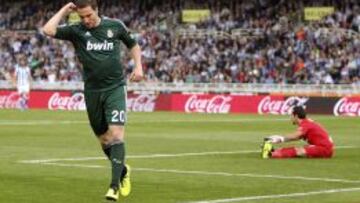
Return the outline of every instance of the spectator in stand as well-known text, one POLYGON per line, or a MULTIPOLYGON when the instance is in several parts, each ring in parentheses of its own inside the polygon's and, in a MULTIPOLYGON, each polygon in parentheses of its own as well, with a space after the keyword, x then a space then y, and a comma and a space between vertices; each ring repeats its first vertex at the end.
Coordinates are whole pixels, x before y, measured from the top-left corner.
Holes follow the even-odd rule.
MULTIPOLYGON (((156 1, 156 7, 151 0, 145 1, 127 1, 120 4, 116 1, 104 1, 100 8, 100 12, 111 17, 123 19, 125 23, 134 29, 139 43, 143 48, 143 64, 146 80, 153 82, 214 82, 259 83, 348 84, 357 83, 360 74, 360 36, 359 32, 360 22, 360 2, 353 0, 340 1, 320 0, 291 1, 275 0, 242 1, 232 0, 213 1, 209 0, 205 3, 194 0, 181 1, 177 0, 165 1, 156 1), (245 29, 248 35, 235 38, 224 38, 208 35, 202 38, 177 35, 175 29, 188 27, 180 22, 181 8, 210 8, 212 14, 210 18, 191 26, 193 30, 204 29, 212 31, 230 32, 234 29, 245 29), (302 11, 305 6, 323 6, 330 5, 336 7, 336 12, 320 21, 306 24, 302 22, 302 11)), ((13 72, 15 62, 14 55, 20 52, 28 56, 34 80, 47 82, 64 81, 82 81, 81 66, 76 59, 74 50, 69 44, 52 40, 36 33, 20 32, 12 31, 0 39, 0 78, 4 78, 13 72)), ((37 27, 43 24, 65 1, 51 1, 47 0, 31 1, 16 1, 6 2, 0 7, 0 29, 27 29, 36 31, 37 27)), ((128 65, 127 74, 134 64, 128 56, 123 56, 124 64, 128 65)))

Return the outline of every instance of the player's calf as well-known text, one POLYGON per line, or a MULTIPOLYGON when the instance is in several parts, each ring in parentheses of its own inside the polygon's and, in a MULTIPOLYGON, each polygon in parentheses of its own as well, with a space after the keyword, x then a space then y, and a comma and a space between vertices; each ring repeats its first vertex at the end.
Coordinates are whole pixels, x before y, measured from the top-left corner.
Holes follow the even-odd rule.
POLYGON ((272 152, 271 157, 272 158, 291 158, 298 157, 297 151, 295 147, 291 147, 287 148, 284 148, 276 149, 272 152))

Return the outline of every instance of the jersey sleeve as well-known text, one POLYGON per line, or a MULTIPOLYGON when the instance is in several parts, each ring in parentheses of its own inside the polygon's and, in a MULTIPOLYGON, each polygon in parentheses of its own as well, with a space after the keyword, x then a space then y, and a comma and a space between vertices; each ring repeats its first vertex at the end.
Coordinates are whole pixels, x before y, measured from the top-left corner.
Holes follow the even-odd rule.
POLYGON ((130 49, 134 47, 137 43, 135 39, 131 36, 130 32, 126 26, 121 22, 119 22, 119 39, 125 44, 128 49, 130 49))
POLYGON ((309 129, 307 125, 301 125, 298 127, 298 131, 302 132, 302 136, 300 137, 305 137, 308 132, 309 129))
POLYGON ((59 39, 72 41, 74 35, 74 31, 72 27, 73 26, 67 25, 61 25, 57 27, 56 33, 54 37, 55 38, 59 39))

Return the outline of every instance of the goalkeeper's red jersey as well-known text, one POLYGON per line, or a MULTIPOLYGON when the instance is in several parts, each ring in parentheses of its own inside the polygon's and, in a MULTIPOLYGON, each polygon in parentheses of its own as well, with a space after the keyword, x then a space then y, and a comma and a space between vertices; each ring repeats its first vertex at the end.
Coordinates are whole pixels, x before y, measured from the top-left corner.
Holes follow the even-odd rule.
POLYGON ((302 138, 306 141, 311 145, 321 146, 329 148, 333 148, 333 143, 331 138, 323 127, 317 123, 309 119, 304 119, 300 121, 299 128, 300 131, 303 132, 302 138))

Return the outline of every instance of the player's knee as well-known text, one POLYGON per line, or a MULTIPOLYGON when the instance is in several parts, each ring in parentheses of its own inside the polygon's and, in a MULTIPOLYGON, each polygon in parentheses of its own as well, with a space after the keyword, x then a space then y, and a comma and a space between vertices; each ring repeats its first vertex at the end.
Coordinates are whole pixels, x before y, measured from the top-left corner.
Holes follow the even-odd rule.
POLYGON ((306 150, 302 147, 297 147, 295 148, 296 154, 298 157, 302 157, 306 156, 306 150))
POLYGON ((110 142, 110 137, 108 133, 109 132, 105 133, 102 135, 98 137, 100 138, 98 138, 100 143, 104 146, 109 144, 110 142))
POLYGON ((334 152, 333 148, 332 148, 328 150, 326 154, 325 158, 329 158, 333 157, 334 152))
POLYGON ((124 130, 123 126, 111 126, 109 129, 110 136, 111 142, 123 142, 124 140, 124 130))
POLYGON ((111 144, 124 142, 124 130, 123 126, 109 126, 109 128, 106 133, 105 133, 100 136, 99 137, 99 141, 101 145, 111 145, 111 144))

